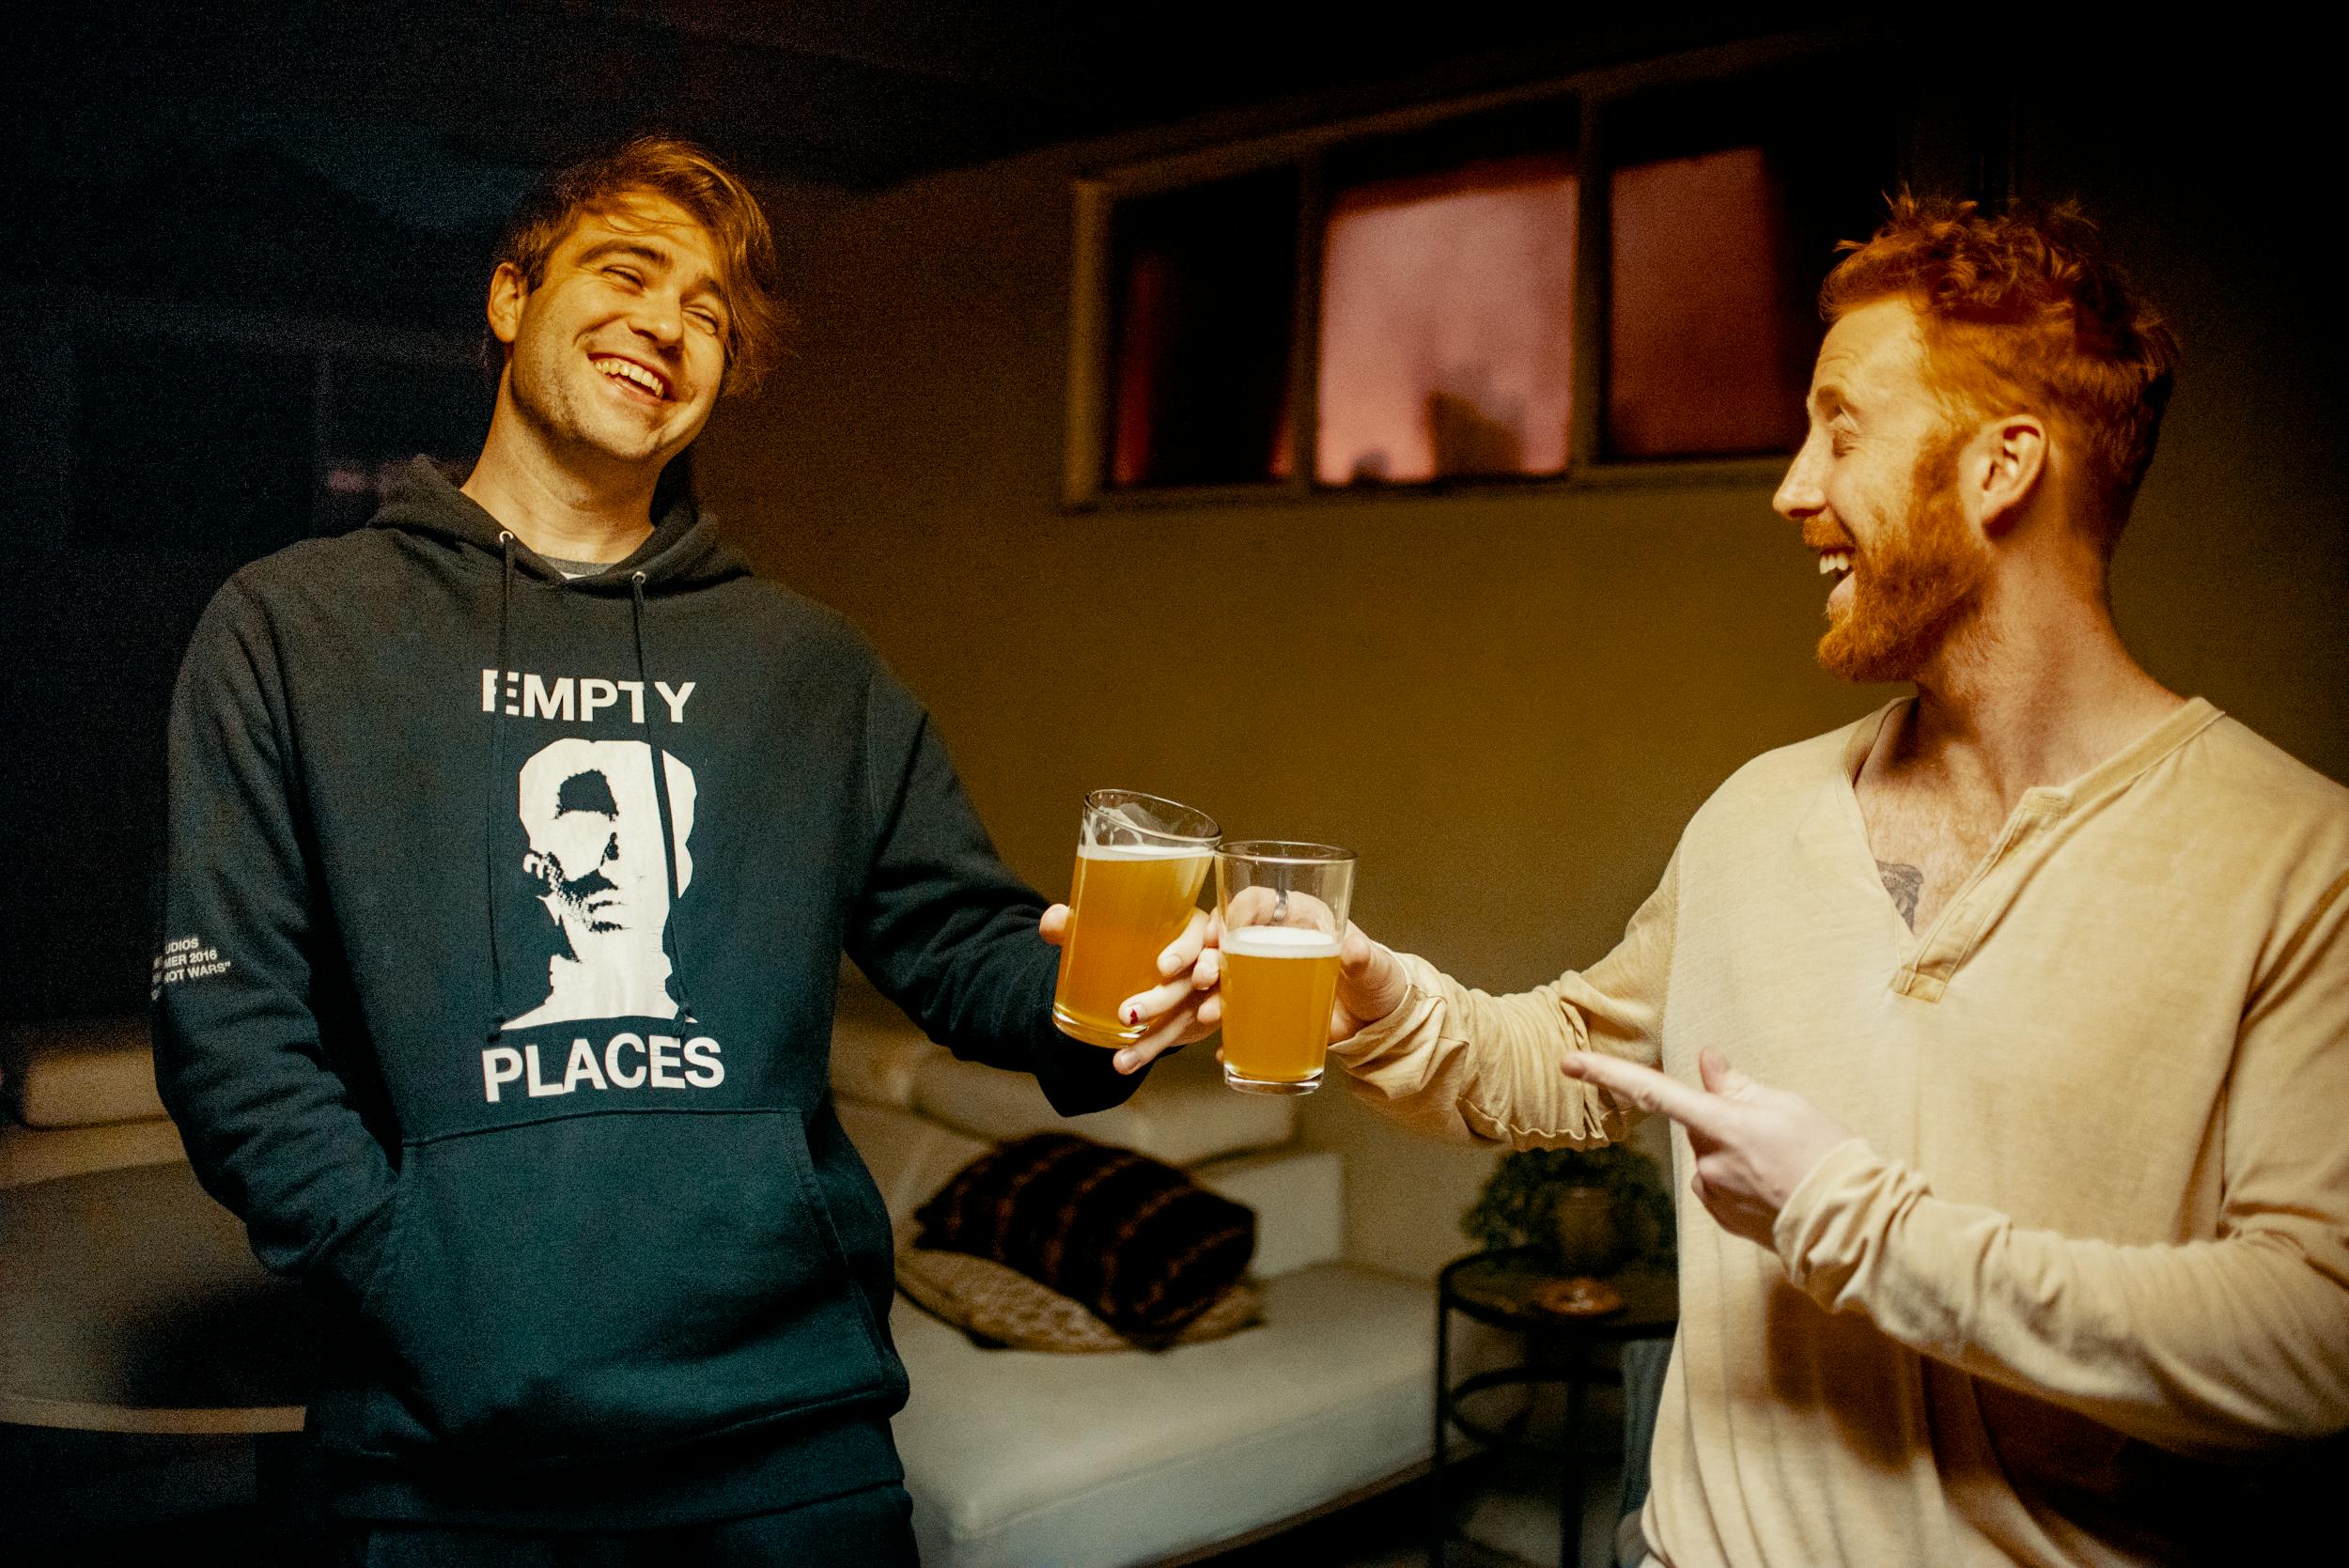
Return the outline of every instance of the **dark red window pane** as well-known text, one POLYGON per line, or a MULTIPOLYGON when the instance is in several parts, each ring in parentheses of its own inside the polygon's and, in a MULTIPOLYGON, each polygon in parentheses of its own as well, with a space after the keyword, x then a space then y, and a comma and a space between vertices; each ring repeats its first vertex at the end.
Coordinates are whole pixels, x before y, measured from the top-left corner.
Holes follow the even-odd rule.
POLYGON ((1571 152, 1548 151, 1480 159, 1452 168, 1348 184, 1333 194, 1323 243, 1315 476, 1323 484, 1405 483, 1458 475, 1555 474, 1566 468, 1572 375, 1573 280, 1578 179, 1571 152))
POLYGON ((1782 308, 1792 282, 1778 271, 1781 220, 1762 148, 1744 147, 1619 168, 1611 176, 1610 210, 1613 289, 1610 339, 1609 445, 1623 457, 1765 452, 1798 443, 1803 429, 1802 383, 1792 379, 1794 348, 1815 349, 1816 334, 1782 308))
POLYGON ((1641 458, 1783 452, 1798 444, 1804 428, 1803 399, 1822 331, 1814 301, 1840 238, 1864 238, 1876 222, 1879 194, 1890 184, 1893 142, 1889 116, 1813 70, 1662 92, 1633 101, 1610 116, 1610 245, 1606 452, 1613 458, 1641 458), (1818 111, 1828 101, 1837 104, 1831 124, 1818 111))
POLYGON ((1199 187, 1128 199, 1118 205, 1112 223, 1112 301, 1108 483, 1116 488, 1263 482, 1284 471, 1298 194, 1294 170, 1279 169, 1199 187))

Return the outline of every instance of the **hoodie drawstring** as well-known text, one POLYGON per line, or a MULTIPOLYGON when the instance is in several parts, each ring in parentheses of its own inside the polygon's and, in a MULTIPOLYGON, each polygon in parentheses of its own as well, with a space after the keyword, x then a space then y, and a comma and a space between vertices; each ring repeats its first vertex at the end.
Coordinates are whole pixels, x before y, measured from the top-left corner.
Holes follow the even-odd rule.
POLYGON ((502 529, 497 536, 503 553, 498 639, 492 703, 492 728, 485 789, 485 889, 492 980, 487 1041, 493 1044, 501 1037, 504 1024, 502 956, 498 938, 497 889, 499 880, 496 849, 497 811, 503 779, 502 742, 505 705, 503 688, 509 649, 511 591, 515 570, 514 535, 502 529))
MULTIPOLYGON (((646 701, 644 721, 652 759, 671 916, 664 925, 663 939, 676 977, 682 1022, 698 1022, 691 1001, 679 919, 676 915, 680 893, 673 808, 667 772, 667 754, 651 740, 650 702, 646 701)), ((630 573, 634 640, 639 677, 648 700, 656 691, 646 649, 645 631, 646 574, 641 568, 630 573)))

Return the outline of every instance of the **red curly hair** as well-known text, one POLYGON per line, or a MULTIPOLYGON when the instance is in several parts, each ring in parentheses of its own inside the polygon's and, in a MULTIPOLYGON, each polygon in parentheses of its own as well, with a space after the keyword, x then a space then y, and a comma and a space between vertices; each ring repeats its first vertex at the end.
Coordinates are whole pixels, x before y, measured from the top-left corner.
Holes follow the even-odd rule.
POLYGON ((2098 231, 2070 202, 2046 209, 2015 204, 2003 215, 1985 215, 1975 203, 1903 194, 1891 201, 1890 220, 1866 243, 1851 242, 1821 290, 1821 309, 1828 322, 1885 298, 1906 298, 1919 313, 1930 380, 1956 413, 1980 419, 2029 410, 2055 423, 2085 503, 2081 520, 2108 558, 2152 458, 2179 359, 2176 334, 2108 258, 2098 231))

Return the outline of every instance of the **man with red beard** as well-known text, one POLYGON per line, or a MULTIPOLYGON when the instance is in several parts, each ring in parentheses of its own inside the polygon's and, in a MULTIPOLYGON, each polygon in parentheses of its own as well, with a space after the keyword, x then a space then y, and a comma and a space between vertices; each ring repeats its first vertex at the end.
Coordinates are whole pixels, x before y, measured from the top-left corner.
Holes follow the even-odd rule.
POLYGON ((1662 881, 1609 956, 1529 994, 1490 997, 1349 931, 1333 1034, 1359 1094, 1427 1132, 1495 1146, 1585 1146, 1622 1137, 1640 1111, 1670 1116, 1679 1176, 1682 1323, 1663 1390, 1641 1532, 1665 1567, 2199 1561, 2241 1542, 2242 1459, 2349 1429, 2349 795, 2201 701, 2164 691, 2122 646, 2107 601, 2107 563, 2153 451, 2176 353, 2171 334, 2102 256, 2092 228, 2070 211, 1987 216, 1969 205, 1908 201, 1828 279, 1807 439, 1775 499, 1832 577, 1821 661, 1853 681, 1908 680, 1917 690, 1846 728, 1749 763, 1690 821, 1662 881))

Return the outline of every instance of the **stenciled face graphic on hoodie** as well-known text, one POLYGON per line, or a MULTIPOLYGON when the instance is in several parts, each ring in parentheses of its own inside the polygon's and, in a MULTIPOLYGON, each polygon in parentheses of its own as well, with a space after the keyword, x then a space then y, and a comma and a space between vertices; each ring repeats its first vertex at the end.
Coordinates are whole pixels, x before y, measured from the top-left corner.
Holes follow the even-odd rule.
MULTIPOLYGON (((568 946, 549 961, 549 995, 540 1005, 510 1021, 513 1027, 615 1017, 675 1017, 678 1009, 665 989, 671 968, 662 944, 671 906, 650 747, 643 741, 566 738, 550 743, 522 765, 518 784, 518 812, 530 845, 522 868, 542 889, 540 899, 568 946)), ((675 825, 677 893, 681 897, 692 880, 692 861, 686 846, 692 830, 696 788, 691 768, 664 753, 675 825)))

